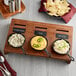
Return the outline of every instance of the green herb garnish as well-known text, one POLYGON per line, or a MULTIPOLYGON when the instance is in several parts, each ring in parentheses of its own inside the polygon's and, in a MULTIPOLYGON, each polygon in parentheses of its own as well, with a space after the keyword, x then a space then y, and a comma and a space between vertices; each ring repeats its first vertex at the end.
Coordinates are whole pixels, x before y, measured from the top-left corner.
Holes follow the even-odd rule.
POLYGON ((43 40, 43 38, 38 38, 37 42, 42 42, 43 40))
POLYGON ((33 44, 33 47, 37 48, 41 47, 41 44, 33 44))

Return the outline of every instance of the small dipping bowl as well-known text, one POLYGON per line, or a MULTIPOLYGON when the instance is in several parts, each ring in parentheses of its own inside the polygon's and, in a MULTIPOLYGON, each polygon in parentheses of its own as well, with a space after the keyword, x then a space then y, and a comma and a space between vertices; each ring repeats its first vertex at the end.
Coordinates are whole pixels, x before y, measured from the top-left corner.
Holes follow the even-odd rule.
POLYGON ((46 38, 42 36, 35 36, 31 38, 30 43, 30 44, 33 50, 34 49, 36 51, 45 51, 49 57, 51 56, 47 50, 48 42, 47 38, 46 38))
POLYGON ((24 50, 23 46, 25 42, 25 36, 22 34, 17 33, 13 33, 9 35, 8 38, 8 43, 11 47, 16 48, 21 48, 24 54, 25 54, 25 48, 24 50), (23 40, 23 41, 22 42, 22 40, 23 40))
POLYGON ((57 54, 64 55, 68 55, 70 57, 71 61, 74 61, 74 58, 70 55, 69 51, 70 53, 70 47, 71 49, 70 43, 66 40, 62 39, 58 39, 54 41, 52 45, 53 52, 54 50, 57 54), (62 50, 63 46, 65 50, 63 52, 62 50), (60 43, 61 40, 63 43, 60 43), (66 47, 67 47, 67 48, 66 49, 66 47), (59 49, 59 50, 58 51, 58 49, 59 49))

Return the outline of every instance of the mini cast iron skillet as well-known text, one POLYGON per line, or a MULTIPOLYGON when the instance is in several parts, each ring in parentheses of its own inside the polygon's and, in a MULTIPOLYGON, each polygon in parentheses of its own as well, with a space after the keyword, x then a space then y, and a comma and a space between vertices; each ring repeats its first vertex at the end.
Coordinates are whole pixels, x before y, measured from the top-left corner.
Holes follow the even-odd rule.
POLYGON ((69 44, 69 50, 67 50, 67 52, 63 54, 64 53, 61 53, 57 52, 54 48, 54 43, 59 40, 63 40, 65 39, 58 39, 54 41, 52 47, 53 51, 54 51, 59 54, 62 55, 67 55, 71 58, 71 62, 72 61, 76 60, 69 54, 70 50, 71 47, 69 42, 66 40, 65 41, 69 44))
MULTIPOLYGON (((15 47, 8 42, 9 45, 14 48, 21 48, 23 52, 23 54, 27 54, 25 52, 25 48, 24 50, 23 46, 25 42, 25 39, 23 43, 21 46, 15 47)), ((8 41, 10 37, 15 34, 20 34, 18 33, 13 33, 8 36, 8 41)), ((26 37, 22 34, 19 35, 21 35, 25 38, 26 37)))
POLYGON ((46 41, 47 44, 46 47, 41 50, 38 50, 32 47, 31 43, 32 39, 38 36, 37 34, 37 36, 33 36, 30 41, 30 44, 31 48, 35 50, 36 51, 40 51, 38 52, 45 51, 50 58, 51 54, 48 52, 47 48, 48 44, 48 42, 47 38, 46 38, 42 36, 40 37, 43 37, 46 41))

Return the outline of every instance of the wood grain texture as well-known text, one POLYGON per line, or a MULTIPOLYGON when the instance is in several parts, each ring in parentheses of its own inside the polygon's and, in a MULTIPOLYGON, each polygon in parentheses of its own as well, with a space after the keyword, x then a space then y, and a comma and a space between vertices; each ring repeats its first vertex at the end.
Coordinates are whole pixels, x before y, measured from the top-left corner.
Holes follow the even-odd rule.
MULTIPOLYGON (((75 76, 76 72, 76 62, 72 62, 70 63, 72 64, 68 65, 65 63, 59 60, 51 59, 49 59, 41 57, 30 56, 17 54, 9 54, 5 55, 9 63, 13 69, 17 72, 17 76, 75 76)), ((38 10, 40 6, 40 0, 23 0, 24 4, 26 5, 26 9, 23 13, 19 14, 18 14, 7 19, 3 19, 1 15, 0 16, 0 49, 3 53, 4 49, 4 47, 8 32, 10 23, 11 23, 11 19, 14 18, 28 20, 40 22, 56 24, 62 24, 63 27, 64 23, 62 20, 54 18, 55 17, 51 17, 47 15, 44 13, 39 13, 38 10)), ((73 57, 75 57, 76 59, 76 13, 75 15, 72 19, 67 25, 68 26, 73 26, 73 44, 72 53, 73 57)), ((74 0, 67 0, 70 2, 76 7, 76 1, 74 0)))
POLYGON ((11 47, 8 43, 8 38, 10 34, 15 33, 14 31, 13 33, 13 28, 19 28, 27 30, 24 32, 26 33, 22 33, 25 37, 26 38, 25 45, 24 43, 23 47, 25 50, 25 54, 29 55, 40 56, 44 57, 48 57, 48 56, 45 51, 43 51, 39 52, 32 49, 30 45, 30 41, 33 36, 35 36, 34 32, 37 31, 45 31, 47 33, 46 37, 48 41, 48 44, 47 49, 50 54, 51 54, 51 58, 63 60, 67 62, 68 63, 72 62, 71 61, 71 60, 68 55, 60 55, 56 53, 52 50, 52 45, 55 40, 59 38, 56 38, 56 34, 59 33, 60 34, 64 34, 68 35, 69 39, 68 37, 67 42, 68 40, 71 46, 70 54, 71 53, 72 55, 72 33, 73 35, 72 31, 73 33, 73 28, 70 26, 64 26, 53 24, 44 23, 31 21, 16 19, 12 19, 9 30, 5 46, 4 51, 5 54, 10 53, 16 53, 23 54, 22 49, 20 48, 15 48, 11 47), (67 32, 63 32, 62 30, 66 31, 67 32), (61 31, 57 31, 57 30, 61 30, 61 31), (22 26, 25 25, 27 26, 22 26), (40 27, 38 28, 36 27, 40 27), (41 27, 41 30, 40 28, 41 27))

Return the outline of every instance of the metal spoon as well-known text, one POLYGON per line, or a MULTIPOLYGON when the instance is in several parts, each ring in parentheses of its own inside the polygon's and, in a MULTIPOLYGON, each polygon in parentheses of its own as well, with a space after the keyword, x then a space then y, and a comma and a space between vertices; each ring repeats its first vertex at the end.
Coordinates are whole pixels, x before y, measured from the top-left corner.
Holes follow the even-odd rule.
POLYGON ((1 68, 0 71, 1 71, 3 76, 6 76, 3 70, 1 68))
POLYGON ((0 61, 3 65, 4 67, 3 70, 5 67, 5 71, 6 69, 9 74, 8 76, 11 76, 11 74, 6 67, 4 63, 5 60, 3 56, 0 56, 0 61))
POLYGON ((10 72, 9 72, 6 70, 1 66, 0 65, 1 70, 3 70, 6 76, 11 76, 10 72))

